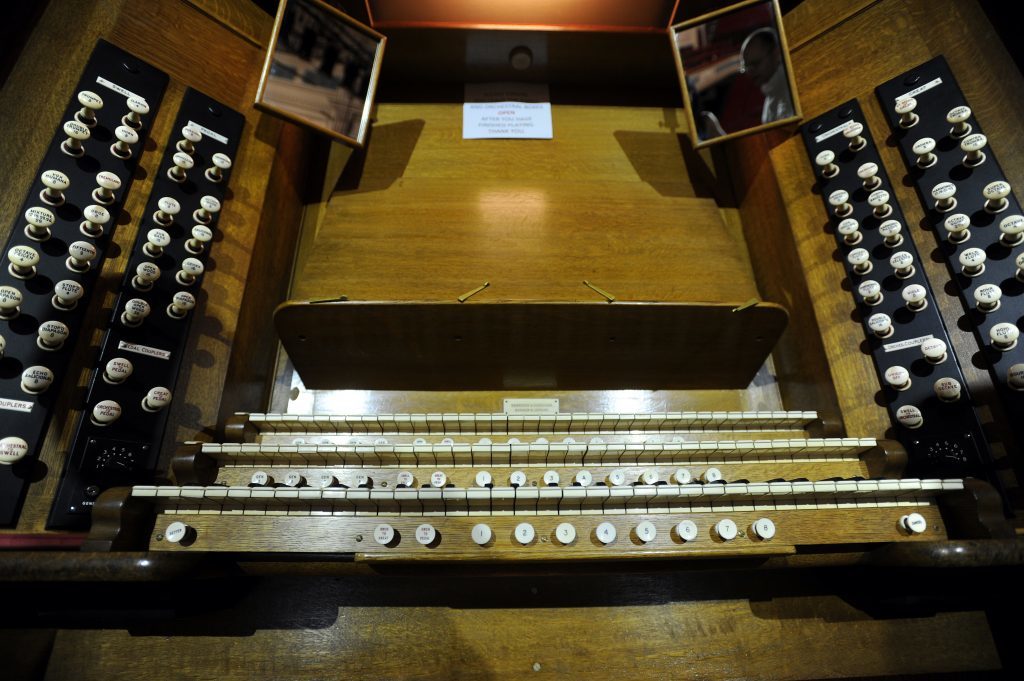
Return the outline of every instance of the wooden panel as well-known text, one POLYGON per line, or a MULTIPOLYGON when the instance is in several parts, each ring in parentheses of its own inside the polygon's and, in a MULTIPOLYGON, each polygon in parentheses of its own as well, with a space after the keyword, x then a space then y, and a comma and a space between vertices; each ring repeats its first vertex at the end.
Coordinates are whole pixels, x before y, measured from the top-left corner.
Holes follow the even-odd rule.
POLYGON ((458 517, 422 515, 324 516, 302 516, 266 511, 266 515, 167 513, 158 515, 149 546, 152 551, 356 553, 356 560, 410 561, 453 560, 511 560, 518 561, 547 560, 694 557, 793 554, 798 546, 884 542, 932 541, 946 537, 938 506, 893 506, 886 508, 771 510, 735 510, 726 502, 721 510, 658 514, 499 514, 458 517), (167 527, 174 522, 185 522, 196 534, 188 546, 163 540, 167 527), (922 515, 929 525, 926 534, 910 535, 897 528, 901 517, 913 511, 922 515), (750 528, 756 520, 767 517, 774 521, 778 533, 769 542, 759 539, 750 528), (741 534, 731 541, 722 540, 713 529, 718 520, 733 519, 741 534), (374 542, 374 528, 383 522, 392 525, 398 537, 386 547, 374 542), (684 543, 672 528, 682 520, 691 520, 698 526, 698 538, 684 543), (471 539, 472 527, 480 522, 491 526, 494 538, 482 547, 471 539), (555 528, 565 521, 576 527, 576 540, 564 546, 555 537, 555 528), (645 520, 656 524, 656 537, 645 545, 632 529, 645 520), (430 523, 438 533, 434 543, 424 546, 416 540, 416 527, 430 523), (616 540, 604 545, 598 538, 596 528, 607 521, 616 527, 616 540), (514 531, 523 522, 534 527, 535 538, 524 546, 515 539, 514 531))
POLYGON ((785 309, 767 304, 740 309, 732 305, 594 303, 584 304, 361 303, 327 302, 318 304, 288 304, 276 310, 275 323, 286 349, 308 388, 467 389, 722 388, 745 388, 763 363, 786 323, 785 309))

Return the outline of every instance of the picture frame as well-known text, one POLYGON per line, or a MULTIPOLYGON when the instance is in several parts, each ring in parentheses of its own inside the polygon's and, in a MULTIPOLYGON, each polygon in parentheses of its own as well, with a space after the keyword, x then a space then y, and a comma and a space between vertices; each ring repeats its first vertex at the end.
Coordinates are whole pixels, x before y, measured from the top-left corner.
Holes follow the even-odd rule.
POLYGON ((385 36, 320 0, 281 0, 266 54, 255 103, 258 109, 307 127, 355 148, 364 147, 369 128, 386 40, 385 36))
POLYGON ((745 0, 669 27, 669 35, 694 148, 700 148, 800 121, 802 116, 778 0, 745 0))

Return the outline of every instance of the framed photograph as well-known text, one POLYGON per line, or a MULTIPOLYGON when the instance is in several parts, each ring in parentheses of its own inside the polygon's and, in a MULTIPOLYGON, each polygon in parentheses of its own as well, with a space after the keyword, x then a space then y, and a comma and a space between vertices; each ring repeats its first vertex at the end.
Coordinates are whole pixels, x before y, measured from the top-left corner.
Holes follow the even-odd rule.
POLYGON ((748 0, 672 26, 669 30, 694 146, 698 148, 744 135, 799 121, 801 113, 777 0, 748 0))
POLYGON ((368 128, 386 40, 384 36, 319 0, 281 0, 266 57, 255 104, 258 108, 329 135, 349 145, 360 147, 364 145, 368 128))

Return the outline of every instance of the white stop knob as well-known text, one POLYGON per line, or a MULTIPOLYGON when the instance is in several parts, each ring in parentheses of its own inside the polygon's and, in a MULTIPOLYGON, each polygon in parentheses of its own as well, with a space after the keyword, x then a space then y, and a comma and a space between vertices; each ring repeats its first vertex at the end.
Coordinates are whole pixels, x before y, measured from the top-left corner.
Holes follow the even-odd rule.
POLYGON ((602 522, 596 529, 596 537, 601 543, 606 545, 615 541, 617 535, 617 531, 614 525, 609 522, 602 522))
POLYGON ((425 523, 420 525, 416 528, 415 535, 417 542, 425 546, 433 544, 437 538, 437 533, 435 528, 431 524, 425 523))
POLYGON ((644 543, 648 543, 654 540, 657 535, 657 529, 653 522, 649 521, 643 521, 636 526, 635 531, 638 538, 644 543))
POLYGON ((567 522, 559 524, 556 528, 555 533, 556 540, 563 545, 571 544, 576 538, 576 532, 575 527, 570 523, 567 522))
POLYGON ((0 439, 0 465, 9 465, 24 458, 28 452, 28 443, 23 439, 16 436, 8 436, 0 439))
POLYGON ((734 539, 738 536, 738 528, 735 522, 727 518, 719 521, 715 526, 716 534, 724 541, 730 541, 734 539))
POLYGON ((517 525, 514 531, 514 537, 521 545, 528 545, 535 539, 535 531, 532 525, 524 522, 517 525))
POLYGON ((920 513, 911 513, 901 517, 900 524, 903 529, 912 534, 922 534, 927 528, 927 521, 920 513))

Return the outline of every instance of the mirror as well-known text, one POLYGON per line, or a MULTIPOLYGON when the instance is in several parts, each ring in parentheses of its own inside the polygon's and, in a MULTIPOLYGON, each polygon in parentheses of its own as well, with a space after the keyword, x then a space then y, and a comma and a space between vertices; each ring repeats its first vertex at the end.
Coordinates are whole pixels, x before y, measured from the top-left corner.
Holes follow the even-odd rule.
POLYGON ((800 120, 801 115, 777 0, 748 0, 673 26, 669 29, 694 144, 696 148, 800 120))
POLYGON ((361 147, 365 143, 386 37, 319 0, 281 0, 255 103, 258 108, 322 132, 353 146, 361 147))

